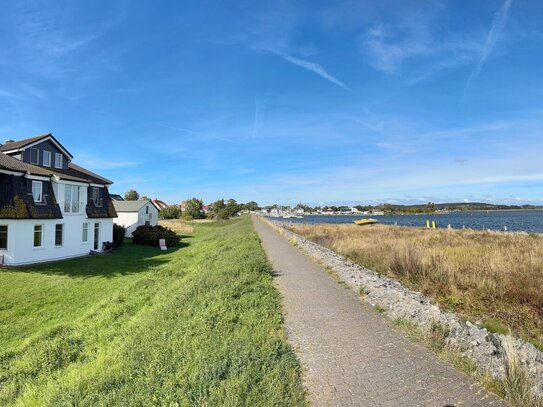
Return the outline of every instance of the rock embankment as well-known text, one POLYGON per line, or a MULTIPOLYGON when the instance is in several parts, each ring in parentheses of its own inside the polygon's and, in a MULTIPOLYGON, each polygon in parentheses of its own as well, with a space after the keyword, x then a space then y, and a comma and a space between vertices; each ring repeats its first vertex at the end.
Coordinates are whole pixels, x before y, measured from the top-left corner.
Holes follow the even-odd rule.
MULTIPOLYGON (((430 330, 438 324, 446 331, 446 343, 471 360, 479 367, 497 378, 502 377, 505 369, 506 335, 490 332, 479 324, 461 320, 457 315, 445 312, 431 299, 418 292, 410 290, 397 281, 380 275, 356 264, 328 249, 312 242, 290 231, 280 222, 270 222, 278 231, 295 244, 304 252, 335 272, 352 289, 365 292, 364 299, 373 306, 379 306, 390 319, 406 319, 422 330, 430 330)), ((531 344, 515 337, 513 344, 521 363, 529 373, 536 394, 543 397, 543 353, 531 344)))

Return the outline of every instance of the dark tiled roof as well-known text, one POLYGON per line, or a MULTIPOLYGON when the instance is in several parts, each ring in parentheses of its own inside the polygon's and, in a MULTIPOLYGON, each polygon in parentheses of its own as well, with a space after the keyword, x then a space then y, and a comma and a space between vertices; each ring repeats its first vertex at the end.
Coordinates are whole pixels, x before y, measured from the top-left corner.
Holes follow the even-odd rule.
POLYGON ((92 197, 91 192, 89 187, 88 189, 88 199, 86 209, 88 219, 89 218, 113 218, 118 216, 116 211, 112 200, 107 189, 108 188, 100 188, 100 198, 101 206, 96 206, 92 197))
POLYGON ((124 199, 121 195, 117 194, 110 194, 111 199, 115 201, 124 201, 124 199))
POLYGON ((0 169, 22 172, 27 172, 34 175, 39 175, 48 177, 53 176, 57 176, 62 179, 67 180, 89 183, 89 182, 101 184, 111 184, 113 182, 73 163, 69 164, 68 169, 64 170, 55 168, 50 168, 26 163, 0 152, 0 169))
POLYGON ((74 163, 70 163, 69 166, 68 172, 74 176, 81 178, 85 178, 93 182, 101 184, 112 184, 112 181, 93 172, 82 167, 74 163))
POLYGON ((3 145, 0 145, 0 152, 14 151, 19 151, 32 144, 41 140, 49 139, 64 153, 71 159, 73 157, 69 151, 50 133, 49 133, 21 140, 16 141, 8 142, 3 145))
POLYGON ((40 140, 53 135, 49 133, 48 134, 44 134, 37 136, 21 140, 6 143, 0 146, 0 150, 1 152, 13 150, 16 150, 40 140))
POLYGON ((52 186, 50 182, 43 183, 43 203, 35 203, 31 193, 27 185, 28 180, 21 176, 16 176, 5 174, 0 174, 0 218, 7 219, 62 219, 62 215, 54 194, 52 190, 52 186))

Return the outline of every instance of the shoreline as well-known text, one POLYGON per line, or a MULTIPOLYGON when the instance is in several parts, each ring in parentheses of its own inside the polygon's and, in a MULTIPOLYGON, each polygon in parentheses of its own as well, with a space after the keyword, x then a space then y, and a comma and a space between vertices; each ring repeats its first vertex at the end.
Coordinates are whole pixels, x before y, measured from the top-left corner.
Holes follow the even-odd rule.
MULTIPOLYGON (((406 320, 418 327, 422 332, 431 331, 436 324, 445 328, 443 341, 458 350, 462 356, 473 362, 481 369, 488 372, 497 379, 503 377, 505 348, 508 338, 505 328, 494 330, 487 322, 493 319, 467 317, 463 312, 443 308, 443 304, 430 294, 422 294, 419 288, 409 287, 396 278, 365 267, 331 248, 313 241, 291 230, 282 222, 269 222, 293 244, 314 259, 324 264, 340 277, 351 289, 361 293, 361 299, 367 302, 378 311, 384 313, 392 320, 406 320)), ((539 396, 543 396, 543 352, 535 347, 533 343, 520 338, 517 333, 512 339, 515 350, 521 356, 522 366, 526 369, 539 396)))

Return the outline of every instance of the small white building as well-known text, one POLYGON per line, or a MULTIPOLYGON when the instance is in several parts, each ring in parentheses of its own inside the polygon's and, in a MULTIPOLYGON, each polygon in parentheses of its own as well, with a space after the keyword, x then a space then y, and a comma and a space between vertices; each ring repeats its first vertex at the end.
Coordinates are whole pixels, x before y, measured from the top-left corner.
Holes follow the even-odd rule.
POLYGON ((158 210, 151 200, 142 199, 144 200, 130 201, 112 201, 118 216, 114 221, 115 224, 123 226, 126 231, 126 237, 132 237, 132 233, 138 226, 145 225, 150 225, 154 226, 158 224, 158 210))

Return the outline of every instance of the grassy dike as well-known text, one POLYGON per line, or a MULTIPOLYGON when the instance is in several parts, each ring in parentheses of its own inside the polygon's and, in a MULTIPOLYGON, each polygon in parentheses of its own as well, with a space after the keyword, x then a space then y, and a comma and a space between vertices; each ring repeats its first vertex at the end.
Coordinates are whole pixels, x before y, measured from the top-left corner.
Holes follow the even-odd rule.
POLYGON ((170 405, 183 406, 248 405, 293 406, 306 404, 299 365, 292 350, 286 342, 282 324, 279 294, 272 285, 271 269, 249 218, 244 217, 227 222, 195 225, 193 235, 182 239, 186 246, 163 253, 154 248, 127 245, 116 254, 58 262, 34 267, 0 271, 0 405, 170 405))

